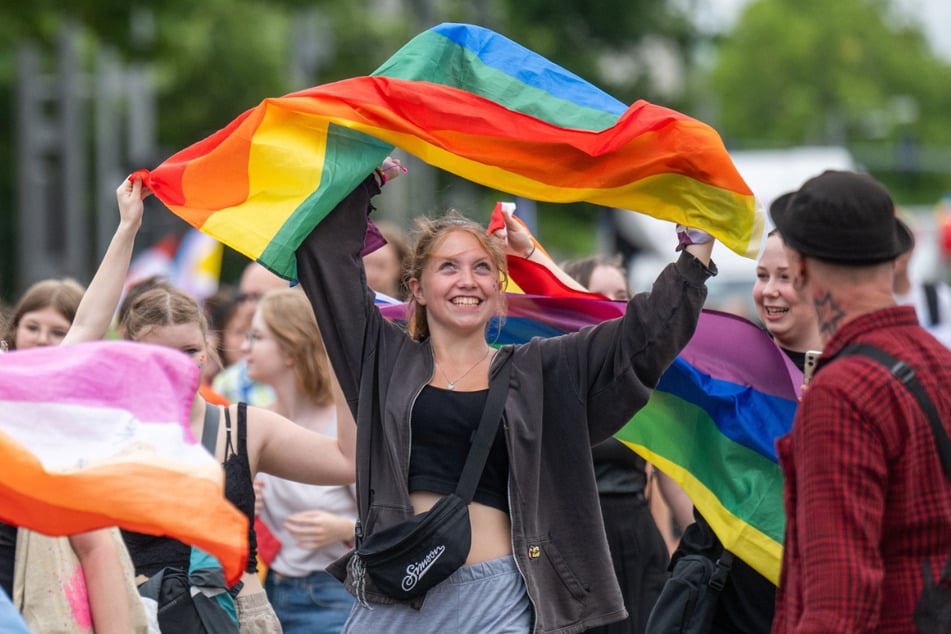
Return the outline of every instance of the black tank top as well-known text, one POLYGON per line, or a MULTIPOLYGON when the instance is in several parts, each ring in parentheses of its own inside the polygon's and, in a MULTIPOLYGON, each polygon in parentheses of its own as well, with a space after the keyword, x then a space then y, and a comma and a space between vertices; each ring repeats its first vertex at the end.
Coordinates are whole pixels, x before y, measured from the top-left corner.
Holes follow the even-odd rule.
POLYGON ((253 479, 248 459, 247 444, 247 403, 239 403, 237 407, 238 411, 237 438, 238 437, 237 452, 232 445, 230 411, 225 407, 226 436, 225 459, 223 465, 225 476, 225 497, 249 519, 248 537, 249 549, 246 572, 257 573, 257 546, 254 525, 255 495, 253 485, 253 479))
MULTIPOLYGON (((428 491, 440 494, 449 494, 455 492, 470 446, 472 437, 478 427, 488 395, 488 390, 469 392, 452 391, 427 385, 423 388, 414 406, 411 419, 412 441, 409 474, 409 491, 428 491)), ((500 423, 473 500, 508 513, 508 458, 503 430, 500 423)))
MULTIPOLYGON (((257 572, 256 537, 253 526, 255 496, 247 452, 247 433, 246 404, 239 402, 237 424, 237 451, 232 441, 230 411, 225 407, 226 441, 224 467, 225 479, 225 497, 249 519, 248 543, 249 549, 246 572, 257 572)), ((189 566, 191 547, 175 539, 123 530, 122 534, 137 575, 151 576, 167 566, 187 570, 189 566)), ((214 526, 207 530, 215 530, 214 526)))

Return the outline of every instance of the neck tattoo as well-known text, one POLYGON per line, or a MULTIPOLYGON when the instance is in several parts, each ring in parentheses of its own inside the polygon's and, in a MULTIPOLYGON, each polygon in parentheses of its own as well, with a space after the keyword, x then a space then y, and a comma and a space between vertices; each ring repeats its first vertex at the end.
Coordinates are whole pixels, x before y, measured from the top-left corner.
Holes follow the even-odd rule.
POLYGON ((464 378, 487 358, 492 350, 492 347, 487 347, 485 354, 480 359, 461 375, 454 380, 450 380, 442 368, 437 365, 440 371, 447 383, 447 389, 451 391, 455 389, 455 385, 464 378))
POLYGON ((840 307, 831 293, 827 293, 823 298, 814 300, 814 302, 819 322, 820 333, 834 334, 839 328, 842 319, 846 314, 844 310, 840 307))

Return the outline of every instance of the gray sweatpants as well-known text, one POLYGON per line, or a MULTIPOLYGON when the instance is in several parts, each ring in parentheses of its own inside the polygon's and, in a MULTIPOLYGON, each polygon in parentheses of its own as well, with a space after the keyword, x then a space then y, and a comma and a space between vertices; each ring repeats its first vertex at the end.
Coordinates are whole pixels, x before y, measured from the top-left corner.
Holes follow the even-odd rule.
POLYGON ((372 604, 369 609, 355 602, 342 634, 371 634, 391 632, 402 634, 430 634, 436 632, 445 632, 453 634, 528 634, 533 628, 533 614, 523 581, 512 556, 508 556, 460 568, 444 581, 428 591, 420 611, 404 604, 372 604))

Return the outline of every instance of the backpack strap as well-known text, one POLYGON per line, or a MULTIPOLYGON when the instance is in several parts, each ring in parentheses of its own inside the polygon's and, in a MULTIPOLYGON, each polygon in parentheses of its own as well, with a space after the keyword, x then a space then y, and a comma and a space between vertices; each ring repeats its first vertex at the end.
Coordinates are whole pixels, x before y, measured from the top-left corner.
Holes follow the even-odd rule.
POLYGON ((730 551, 723 549, 720 557, 716 563, 715 569, 708 584, 709 588, 718 593, 722 591, 731 572, 734 559, 734 555, 730 551))
POLYGON ((905 362, 878 348, 867 344, 853 344, 844 348, 836 357, 855 355, 860 355, 871 359, 886 367, 890 372, 916 399, 929 421, 943 469, 948 478, 951 479, 951 440, 942 423, 934 404, 916 377, 914 369, 905 362))
POLYGON ((219 425, 220 409, 217 405, 206 403, 205 409, 204 420, 201 442, 202 446, 214 457, 216 448, 219 425))
POLYGON ((929 324, 930 328, 936 326, 940 323, 941 319, 939 308, 939 304, 937 284, 931 282, 927 282, 922 285, 926 300, 928 310, 929 324))
POLYGON ((224 407, 226 434, 225 454, 221 464, 226 463, 232 455, 236 454, 232 440, 231 429, 232 431, 232 426, 230 414, 230 407, 224 407))
POLYGON ((237 425, 238 447, 238 456, 244 456, 247 461, 247 403, 242 401, 237 404, 237 425))

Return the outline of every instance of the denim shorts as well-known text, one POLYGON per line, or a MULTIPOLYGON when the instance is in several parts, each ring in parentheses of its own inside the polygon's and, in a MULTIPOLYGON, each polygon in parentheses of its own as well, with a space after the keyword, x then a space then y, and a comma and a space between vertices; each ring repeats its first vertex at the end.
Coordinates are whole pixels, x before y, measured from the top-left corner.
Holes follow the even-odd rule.
POLYGON ((265 582, 265 589, 272 605, 283 628, 284 634, 339 634, 350 612, 354 599, 344 588, 340 581, 323 571, 316 571, 305 577, 287 577, 268 570, 265 582))
POLYGON ((428 592, 419 611, 406 604, 372 604, 368 608, 355 603, 343 632, 347 634, 373 634, 391 632, 402 634, 429 634, 435 632, 445 632, 453 634, 528 634, 533 629, 534 617, 523 580, 511 556, 462 567, 428 592))

